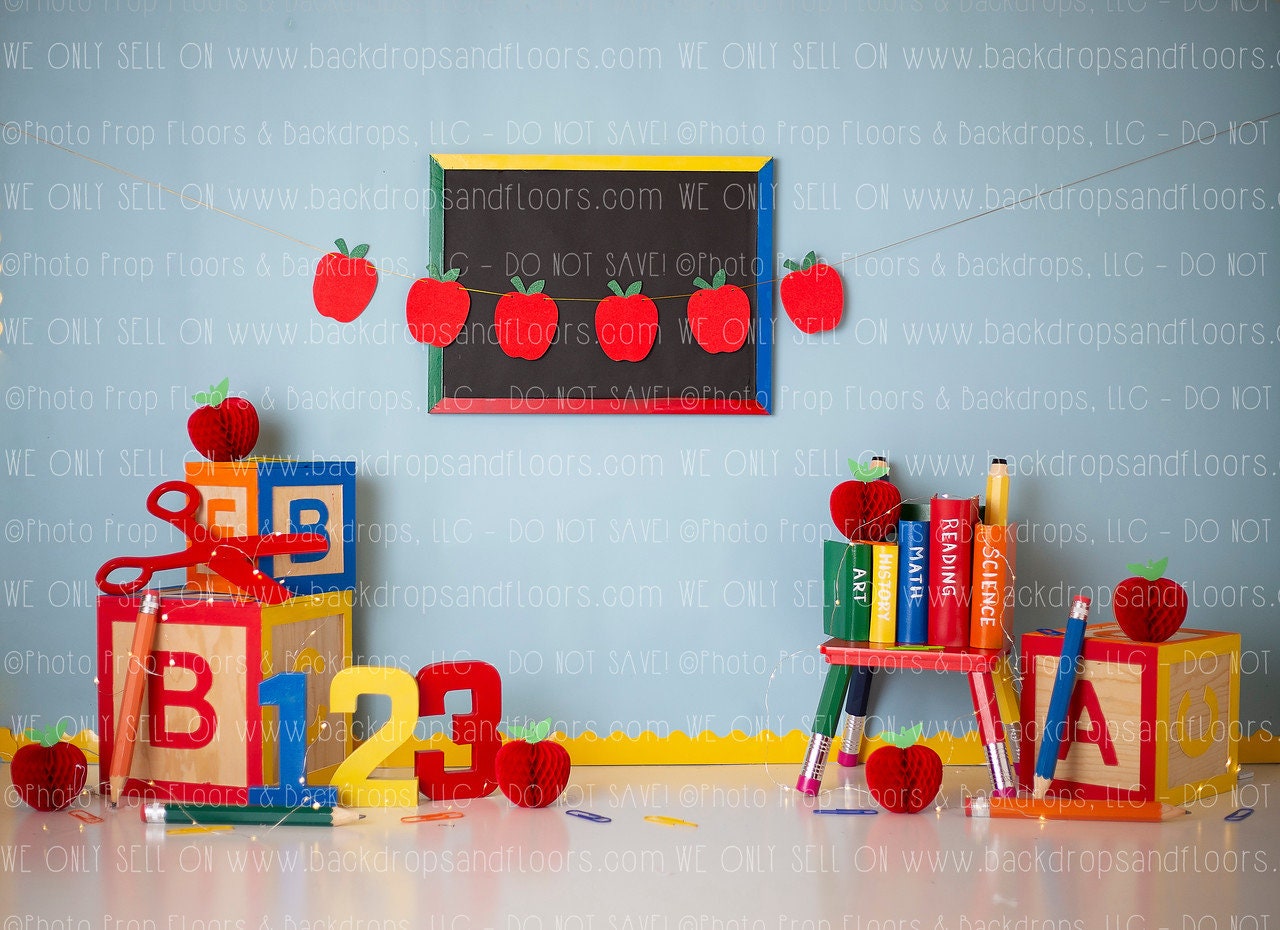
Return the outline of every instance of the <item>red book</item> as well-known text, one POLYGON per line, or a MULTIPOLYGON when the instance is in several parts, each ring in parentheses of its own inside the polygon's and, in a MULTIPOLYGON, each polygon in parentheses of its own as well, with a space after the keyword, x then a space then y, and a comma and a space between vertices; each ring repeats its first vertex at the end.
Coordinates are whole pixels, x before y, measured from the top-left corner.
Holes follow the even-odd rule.
POLYGON ((930 503, 930 526, 928 644, 950 647, 968 647, 970 642, 970 618, 972 591, 972 561, 974 526, 978 520, 978 498, 953 498, 934 496, 930 503))

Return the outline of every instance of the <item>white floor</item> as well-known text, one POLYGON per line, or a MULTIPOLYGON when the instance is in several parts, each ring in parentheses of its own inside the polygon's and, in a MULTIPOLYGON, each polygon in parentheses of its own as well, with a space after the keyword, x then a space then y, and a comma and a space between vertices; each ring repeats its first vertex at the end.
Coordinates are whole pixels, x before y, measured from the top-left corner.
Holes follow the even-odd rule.
POLYGON ((237 828, 230 832, 172 835, 141 823, 136 806, 109 812, 95 795, 79 806, 106 816, 103 824, 83 825, 67 813, 39 814, 18 803, 1 766, 6 805, 0 811, 0 930, 709 930, 1277 930, 1280 926, 1280 766, 1256 766, 1235 794, 1197 803, 1189 816, 1161 824, 1052 823, 969 820, 962 813, 963 796, 987 788, 985 769, 949 767, 939 809, 915 815, 817 816, 812 807, 871 807, 860 770, 828 769, 825 794, 814 801, 789 790, 797 773, 790 767, 579 767, 561 804, 538 812, 513 808, 500 794, 466 805, 458 821, 406 825, 403 810, 369 810, 361 823, 338 828, 237 828), (565 815, 572 807, 612 817, 605 825, 565 815), (1244 804, 1256 808, 1253 816, 1233 824, 1223 817, 1244 804), (680 818, 697 827, 646 823, 646 814, 680 818))

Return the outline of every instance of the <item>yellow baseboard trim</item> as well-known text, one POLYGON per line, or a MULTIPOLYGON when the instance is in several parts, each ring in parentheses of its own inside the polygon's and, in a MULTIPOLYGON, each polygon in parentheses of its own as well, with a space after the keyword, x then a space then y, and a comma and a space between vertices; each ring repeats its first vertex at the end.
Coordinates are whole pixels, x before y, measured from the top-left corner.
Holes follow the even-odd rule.
MULTIPOLYGON (((810 738, 806 731, 794 730, 781 736, 766 730, 751 736, 737 730, 723 736, 706 731, 693 738, 677 730, 665 738, 648 731, 635 738, 619 732, 605 736, 589 733, 570 739, 556 733, 552 738, 568 749, 574 765, 696 765, 719 764, 801 764, 810 738)), ((958 738, 944 730, 922 741, 937 751, 946 765, 985 765, 985 755, 974 730, 958 738)), ((466 766, 471 751, 438 734, 425 740, 411 740, 393 753, 384 764, 390 767, 412 767, 415 750, 443 750, 447 767, 466 766)), ((1280 738, 1263 729, 1239 740, 1239 760, 1241 764, 1280 763, 1280 738)), ((19 747, 31 741, 23 735, 15 736, 8 727, 0 727, 0 760, 9 761, 19 747)), ((97 734, 83 729, 68 740, 81 747, 91 763, 97 760, 97 734)), ((864 739, 860 750, 863 761, 884 742, 878 737, 864 739)), ((833 753, 840 748, 839 738, 833 741, 833 753)))

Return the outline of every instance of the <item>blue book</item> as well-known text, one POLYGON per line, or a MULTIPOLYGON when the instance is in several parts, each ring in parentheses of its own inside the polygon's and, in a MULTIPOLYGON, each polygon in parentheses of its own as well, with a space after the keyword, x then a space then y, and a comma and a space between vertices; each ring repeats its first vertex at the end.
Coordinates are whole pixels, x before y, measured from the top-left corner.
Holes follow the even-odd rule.
POLYGON ((899 644, 924 645, 928 640, 928 590, 930 527, 928 520, 902 519, 898 524, 899 565, 898 578, 898 607, 896 635, 899 644))

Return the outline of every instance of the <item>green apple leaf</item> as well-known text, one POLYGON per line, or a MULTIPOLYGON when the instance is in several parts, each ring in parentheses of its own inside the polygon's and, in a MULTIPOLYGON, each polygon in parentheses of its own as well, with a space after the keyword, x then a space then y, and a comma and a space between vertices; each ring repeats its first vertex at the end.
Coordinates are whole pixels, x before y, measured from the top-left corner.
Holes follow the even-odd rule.
POLYGON ((362 244, 356 247, 351 252, 349 257, 357 259, 361 259, 365 257, 369 250, 369 244, 362 244))
POLYGON ((607 285, 614 294, 619 297, 624 297, 625 295, 623 290, 616 280, 610 280, 607 285))
POLYGON ((527 293, 525 286, 522 279, 518 274, 510 279, 513 285, 519 293, 527 293))
POLYGON ((1166 557, 1159 560, 1150 560, 1145 563, 1129 563, 1126 568, 1135 575, 1150 581, 1155 581, 1163 577, 1169 559, 1166 557))
POLYGON ((811 251, 807 253, 803 262, 803 269, 807 270, 817 263, 816 251, 811 251))
POLYGON ((700 289, 711 289, 711 284, 701 277, 699 276, 694 279, 695 285, 700 289))
POLYGON ((335 239, 335 245, 341 254, 345 256, 349 256, 349 251, 345 239, 341 238, 335 239))
POLYGON ((799 271, 803 270, 801 265, 790 259, 786 259, 784 262, 784 267, 790 271, 799 271))
POLYGON ((712 288, 718 288, 724 285, 727 278, 725 269, 721 268, 714 274, 712 281, 712 288))
POLYGON ((545 280, 540 279, 536 281, 531 285, 526 293, 531 295, 542 293, 545 285, 545 280))
POLYGON ((848 462, 850 470, 856 480, 867 483, 888 475, 890 468, 886 465, 875 465, 859 463, 849 458, 848 462))
POLYGON ((900 749, 905 749, 918 742, 923 730, 923 724, 917 724, 912 728, 903 727, 895 734, 882 734, 883 741, 900 749))
POLYGON ((636 281, 629 286, 623 296, 628 297, 634 296, 640 293, 642 286, 642 281, 636 281))
POLYGON ((460 270, 456 268, 447 270, 440 279, 441 280, 447 282, 454 281, 458 279, 460 275, 460 270))

